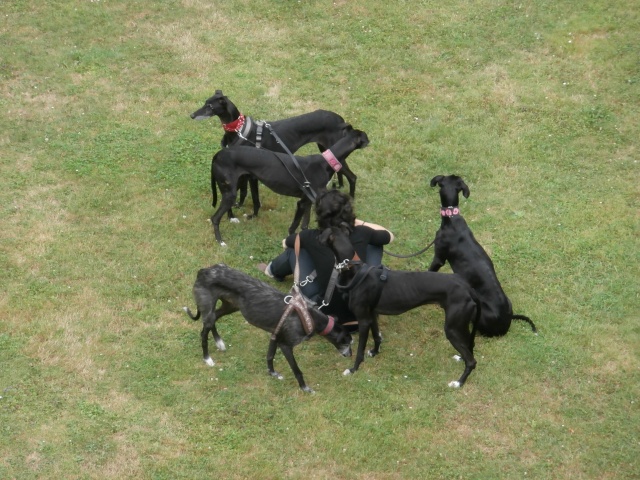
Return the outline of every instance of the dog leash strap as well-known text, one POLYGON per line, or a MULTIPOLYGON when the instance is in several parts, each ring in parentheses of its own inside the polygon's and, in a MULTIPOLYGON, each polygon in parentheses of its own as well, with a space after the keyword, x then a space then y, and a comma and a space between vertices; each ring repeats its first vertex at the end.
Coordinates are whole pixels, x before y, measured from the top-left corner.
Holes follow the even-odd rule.
POLYGON ((392 253, 386 250, 383 250, 384 253, 391 256, 398 258, 408 258, 416 256, 421 254, 428 250, 435 242, 435 240, 430 243, 424 248, 417 252, 411 254, 405 255, 403 255, 392 253))
POLYGON ((304 183, 300 183, 293 174, 288 168, 284 162, 283 163, 291 175, 298 183, 300 187, 307 197, 314 203, 317 196, 315 191, 311 188, 310 184, 296 158, 286 145, 280 138, 268 122, 266 125, 272 135, 292 160, 295 166, 301 174, 304 180, 304 183))
POLYGON ((339 271, 334 268, 331 274, 329 282, 326 289, 323 301, 322 306, 328 306, 332 298, 338 279, 339 275, 339 271))
POLYGON ((299 283, 300 269, 299 264, 300 242, 300 237, 299 232, 296 236, 294 244, 294 249, 296 261, 294 271, 294 285, 298 285, 299 283))
POLYGON ((285 309, 274 331, 271 336, 271 341, 275 341, 277 336, 283 325, 286 319, 289 315, 294 307, 293 303, 291 302, 290 302, 285 309))

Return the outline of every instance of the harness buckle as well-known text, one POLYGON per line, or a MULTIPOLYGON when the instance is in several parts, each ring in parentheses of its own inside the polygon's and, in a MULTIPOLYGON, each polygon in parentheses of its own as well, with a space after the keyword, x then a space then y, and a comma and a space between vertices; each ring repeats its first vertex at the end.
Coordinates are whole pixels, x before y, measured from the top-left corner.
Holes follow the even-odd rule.
POLYGON ((307 276, 305 279, 299 282, 299 286, 303 287, 310 283, 313 283, 313 279, 314 280, 311 276, 307 276))

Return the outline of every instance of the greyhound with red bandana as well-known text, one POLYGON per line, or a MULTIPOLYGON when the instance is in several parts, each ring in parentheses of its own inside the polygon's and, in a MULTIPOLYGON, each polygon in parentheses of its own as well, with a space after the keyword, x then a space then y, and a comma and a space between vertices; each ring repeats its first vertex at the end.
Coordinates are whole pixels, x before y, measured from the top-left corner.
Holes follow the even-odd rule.
POLYGON ((441 225, 434 242, 434 257, 429 268, 431 272, 436 272, 448 261, 453 271, 468 281, 478 295, 481 305, 481 314, 478 324, 478 332, 485 336, 500 336, 507 333, 513 319, 522 320, 530 324, 533 332, 537 331, 533 321, 524 315, 517 315, 513 313, 511 302, 504 292, 496 274, 493 263, 487 253, 477 241, 460 212, 458 195, 461 191, 466 199, 470 194, 469 188, 459 176, 447 176, 437 175, 430 182, 431 187, 439 186, 441 202, 441 225))
MULTIPOLYGON (((202 120, 218 115, 225 133, 221 142, 221 147, 240 146, 251 146, 281 153, 295 152, 308 143, 316 143, 322 153, 345 135, 349 126, 341 116, 331 111, 319 110, 290 118, 271 122, 257 121, 248 116, 243 115, 233 102, 226 97, 221 90, 216 90, 215 94, 206 100, 203 106, 191 114, 191 119, 202 120)), ((242 179, 239 184, 240 196, 237 206, 242 206, 247 194, 247 178, 249 178, 254 208, 253 216, 257 215, 260 205, 257 178, 249 176, 242 179)), ((350 188, 350 195, 354 198, 357 177, 350 169, 345 162, 338 174, 338 185, 343 186, 343 175, 347 178, 350 188)), ((238 222, 230 209, 228 214, 231 222, 238 222)))

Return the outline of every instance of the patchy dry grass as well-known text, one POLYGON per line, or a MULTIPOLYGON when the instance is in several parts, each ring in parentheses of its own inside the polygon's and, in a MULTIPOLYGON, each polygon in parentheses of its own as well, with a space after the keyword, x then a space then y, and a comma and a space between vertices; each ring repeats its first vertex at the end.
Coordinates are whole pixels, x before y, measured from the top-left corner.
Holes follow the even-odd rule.
MULTIPOLYGON (((0 265, 3 272, 0 311, 0 478, 6 478, 340 478, 633 478, 637 475, 640 330, 638 326, 639 229, 638 150, 638 11, 626 2, 554 3, 457 2, 333 3, 243 1, 122 2, 122 0, 6 3, 0 22, 0 206, 0 265), (455 173, 465 177, 472 194, 462 205, 464 215, 491 257, 516 310, 534 318, 541 332, 536 338, 520 323, 503 339, 477 339, 478 367, 460 392, 445 387, 461 371, 442 332, 443 313, 433 306, 381 320, 385 341, 380 357, 367 360, 356 376, 341 376, 348 363, 320 338, 297 347, 297 358, 316 396, 302 394, 281 355, 275 362, 286 378, 280 383, 265 375, 266 336, 235 314, 218 325, 230 350, 213 353, 218 363, 212 370, 200 361, 199 326, 183 315, 198 268, 221 261, 256 276, 255 264, 277 255, 295 204, 262 188, 263 210, 257 220, 224 226, 229 248, 215 247, 210 224, 209 166, 222 134, 217 121, 193 122, 188 115, 220 88, 248 115, 272 120, 320 108, 335 110, 369 135, 372 145, 349 160, 359 177, 356 205, 359 216, 388 225, 396 235, 393 252, 414 252, 430 242, 438 225, 438 196, 427 184, 433 175, 455 173)), ((387 258, 392 268, 421 269, 429 265, 429 254, 406 260, 387 258)))

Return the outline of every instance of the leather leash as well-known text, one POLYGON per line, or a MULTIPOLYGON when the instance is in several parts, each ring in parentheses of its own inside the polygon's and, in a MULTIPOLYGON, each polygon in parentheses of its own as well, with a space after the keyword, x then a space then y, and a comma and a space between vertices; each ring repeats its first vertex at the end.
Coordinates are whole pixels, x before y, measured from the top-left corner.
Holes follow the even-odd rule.
POLYGON ((286 308, 274 331, 271 336, 271 340, 275 341, 278 334, 284 324, 286 319, 294 309, 297 313, 300 319, 306 335, 311 335, 314 331, 314 323, 309 312, 308 302, 299 289, 299 276, 300 272, 299 267, 300 237, 298 233, 296 236, 294 249, 296 258, 296 264, 294 270, 294 282, 291 290, 291 294, 285 297, 286 308), (290 300, 287 302, 287 297, 290 300))
POLYGON ((304 181, 303 183, 300 182, 282 159, 278 157, 294 180, 298 183, 302 191, 303 191, 310 201, 315 202, 317 195, 315 191, 311 187, 310 183, 296 158, 286 145, 268 123, 263 124, 266 126, 271 134, 292 160, 295 166, 303 177, 304 181))
POLYGON ((391 256, 398 258, 408 258, 420 255, 426 251, 435 243, 435 239, 424 248, 417 252, 411 254, 405 255, 395 254, 390 252, 386 250, 383 250, 384 253, 391 256))

